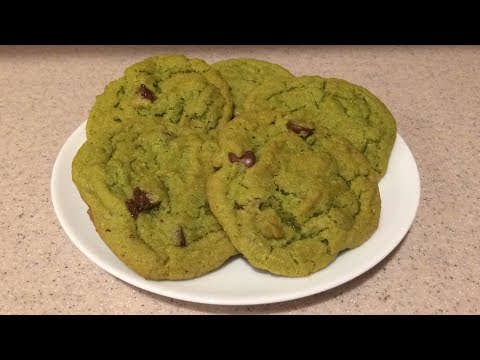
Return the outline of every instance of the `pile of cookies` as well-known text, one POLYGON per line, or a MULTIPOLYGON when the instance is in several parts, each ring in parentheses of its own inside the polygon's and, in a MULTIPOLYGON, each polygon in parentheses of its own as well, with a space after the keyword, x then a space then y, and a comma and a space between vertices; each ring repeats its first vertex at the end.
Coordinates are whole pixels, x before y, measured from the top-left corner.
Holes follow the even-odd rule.
POLYGON ((221 266, 228 258, 240 254, 253 266, 282 276, 306 276, 327 266, 341 251, 358 246, 367 240, 378 227, 381 206, 378 182, 385 173, 396 134, 395 120, 384 104, 366 89, 342 80, 310 76, 296 77, 279 65, 255 59, 229 59, 210 65, 199 59, 190 59, 180 54, 148 58, 127 68, 123 77, 110 83, 96 99, 87 123, 87 139, 73 160, 72 177, 98 233, 116 256, 137 273, 147 279, 188 279, 203 275, 221 266))

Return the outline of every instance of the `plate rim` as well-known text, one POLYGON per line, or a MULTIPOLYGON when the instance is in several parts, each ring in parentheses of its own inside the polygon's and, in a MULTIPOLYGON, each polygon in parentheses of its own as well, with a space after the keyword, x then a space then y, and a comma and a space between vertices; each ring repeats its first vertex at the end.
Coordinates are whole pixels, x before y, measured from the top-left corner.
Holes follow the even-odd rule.
MULTIPOLYGON (((348 282, 360 276, 377 265, 389 255, 404 239, 415 219, 419 207, 421 195, 421 186, 419 170, 413 154, 408 145, 397 131, 394 148, 398 140, 400 146, 404 147, 415 171, 413 180, 416 185, 415 203, 408 219, 398 231, 398 240, 393 242, 380 253, 365 262, 360 267, 354 268, 358 271, 349 271, 346 275, 331 280, 327 283, 323 282, 317 286, 312 286, 294 291, 290 291, 285 295, 280 297, 276 294, 271 296, 267 294, 260 297, 237 299, 216 299, 212 297, 200 298, 187 292, 178 292, 173 289, 163 288, 161 292, 155 287, 160 282, 151 280, 131 278, 131 275, 140 276, 128 268, 130 275, 110 264, 89 250, 73 233, 67 223, 67 219, 61 214, 61 209, 58 201, 60 188, 57 183, 60 179, 60 174, 63 168, 59 165, 73 145, 78 147, 75 153, 82 144, 71 143, 78 136, 85 135, 85 128, 87 121, 83 121, 69 136, 61 148, 55 160, 52 170, 50 183, 52 204, 57 218, 64 232, 73 244, 93 263, 111 275, 133 286, 163 296, 189 302, 212 305, 226 305, 235 306, 269 304, 289 301, 324 292, 348 282)), ((102 241, 100 237, 97 233, 98 238, 102 241)))

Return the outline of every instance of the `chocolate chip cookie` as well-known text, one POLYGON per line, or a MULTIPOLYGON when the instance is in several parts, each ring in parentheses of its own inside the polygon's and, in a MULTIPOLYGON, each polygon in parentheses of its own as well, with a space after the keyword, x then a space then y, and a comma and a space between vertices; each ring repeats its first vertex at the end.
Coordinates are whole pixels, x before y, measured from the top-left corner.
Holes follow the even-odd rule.
POLYGON ((396 138, 396 122, 391 113, 383 103, 369 91, 360 86, 348 82, 344 80, 322 78, 318 76, 304 76, 295 78, 271 80, 266 82, 252 91, 245 102, 245 111, 266 110, 274 110, 279 111, 289 119, 297 121, 307 118, 341 136, 350 141, 356 149, 363 153, 381 178, 386 172, 390 155, 396 138))
POLYGON ((353 147, 348 141, 319 125, 316 120, 307 117, 293 121, 277 112, 244 112, 221 127, 218 133, 220 156, 223 160, 221 168, 210 176, 207 187, 210 208, 238 250, 254 266, 283 276, 305 276, 317 271, 329 264, 340 251, 358 246, 367 240, 378 227, 380 208, 380 198, 376 173, 364 155, 353 147))
POLYGON ((180 125, 185 133, 190 132, 205 133, 215 129, 218 125, 231 119, 233 108, 233 102, 228 85, 219 72, 200 59, 190 59, 182 55, 167 55, 150 57, 127 68, 122 78, 113 81, 105 87, 104 92, 97 97, 88 119, 87 126, 87 136, 113 128, 119 127, 123 121, 130 119, 149 118, 162 122, 172 122, 180 125))
POLYGON ((144 278, 153 280, 170 279, 190 279, 207 273, 223 264, 236 250, 211 211, 206 196, 206 179, 214 170, 210 160, 214 144, 194 132, 185 135, 183 128, 168 121, 160 122, 155 119, 139 116, 135 118, 126 118, 115 127, 107 127, 101 132, 91 134, 75 156, 72 165, 72 178, 89 210, 89 214, 100 236, 118 258, 144 278))

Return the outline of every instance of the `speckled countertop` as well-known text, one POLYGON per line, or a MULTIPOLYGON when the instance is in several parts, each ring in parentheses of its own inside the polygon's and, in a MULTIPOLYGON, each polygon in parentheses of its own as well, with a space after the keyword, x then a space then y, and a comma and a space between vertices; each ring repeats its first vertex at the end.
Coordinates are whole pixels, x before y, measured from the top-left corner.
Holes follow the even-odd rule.
POLYGON ((404 314, 480 313, 480 47, 396 47, 244 46, 140 47, 126 46, 0 47, 0 211, 0 313, 7 314, 104 314, 197 314, 202 313, 229 314, 258 313, 343 314, 347 313, 404 314), (279 63, 297 75, 318 74, 327 77, 339 77, 365 86, 382 99, 396 117, 399 132, 408 144, 416 159, 422 182, 421 202, 415 222, 401 244, 383 261, 368 272, 344 285, 323 293, 289 302, 255 306, 216 306, 190 303, 152 294, 129 285, 110 275, 92 262, 77 249, 62 230, 53 210, 50 193, 50 177, 55 158, 66 139, 87 117, 95 97, 110 80, 121 76, 123 68, 148 56, 162 53, 182 53, 211 62, 230 57, 255 57, 279 63))

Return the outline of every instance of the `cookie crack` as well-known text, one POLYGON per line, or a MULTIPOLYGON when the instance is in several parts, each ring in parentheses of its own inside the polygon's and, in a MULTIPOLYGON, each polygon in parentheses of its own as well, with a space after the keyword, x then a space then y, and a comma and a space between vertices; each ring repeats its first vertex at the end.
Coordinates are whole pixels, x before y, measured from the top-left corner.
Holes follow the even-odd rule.
MULTIPOLYGON (((303 87, 299 86, 293 86, 289 88, 283 88, 277 92, 276 92, 265 98, 265 101, 269 101, 275 97, 276 97, 283 94, 288 94, 288 93, 303 87)), ((283 83, 283 87, 286 87, 287 85, 284 81, 283 83)))
POLYGON ((303 232, 302 231, 301 238, 302 239, 304 239, 308 237, 312 237, 317 236, 323 232, 331 228, 329 227, 331 226, 326 226, 311 233, 307 234, 303 232))
MULTIPOLYGON (((376 147, 379 148, 381 140, 382 139, 377 139, 369 138, 365 136, 366 140, 366 141, 362 148, 361 152, 364 154, 368 146, 372 144, 376 144, 376 147)), ((373 167, 373 164, 372 165, 373 167)))
MULTIPOLYGON (((335 102, 337 104, 341 107, 344 113, 350 118, 351 118, 350 113, 349 115, 348 110, 339 99, 343 99, 340 97, 332 95, 331 97, 335 102)), ((346 99, 344 99, 344 100, 348 100, 346 99)))

